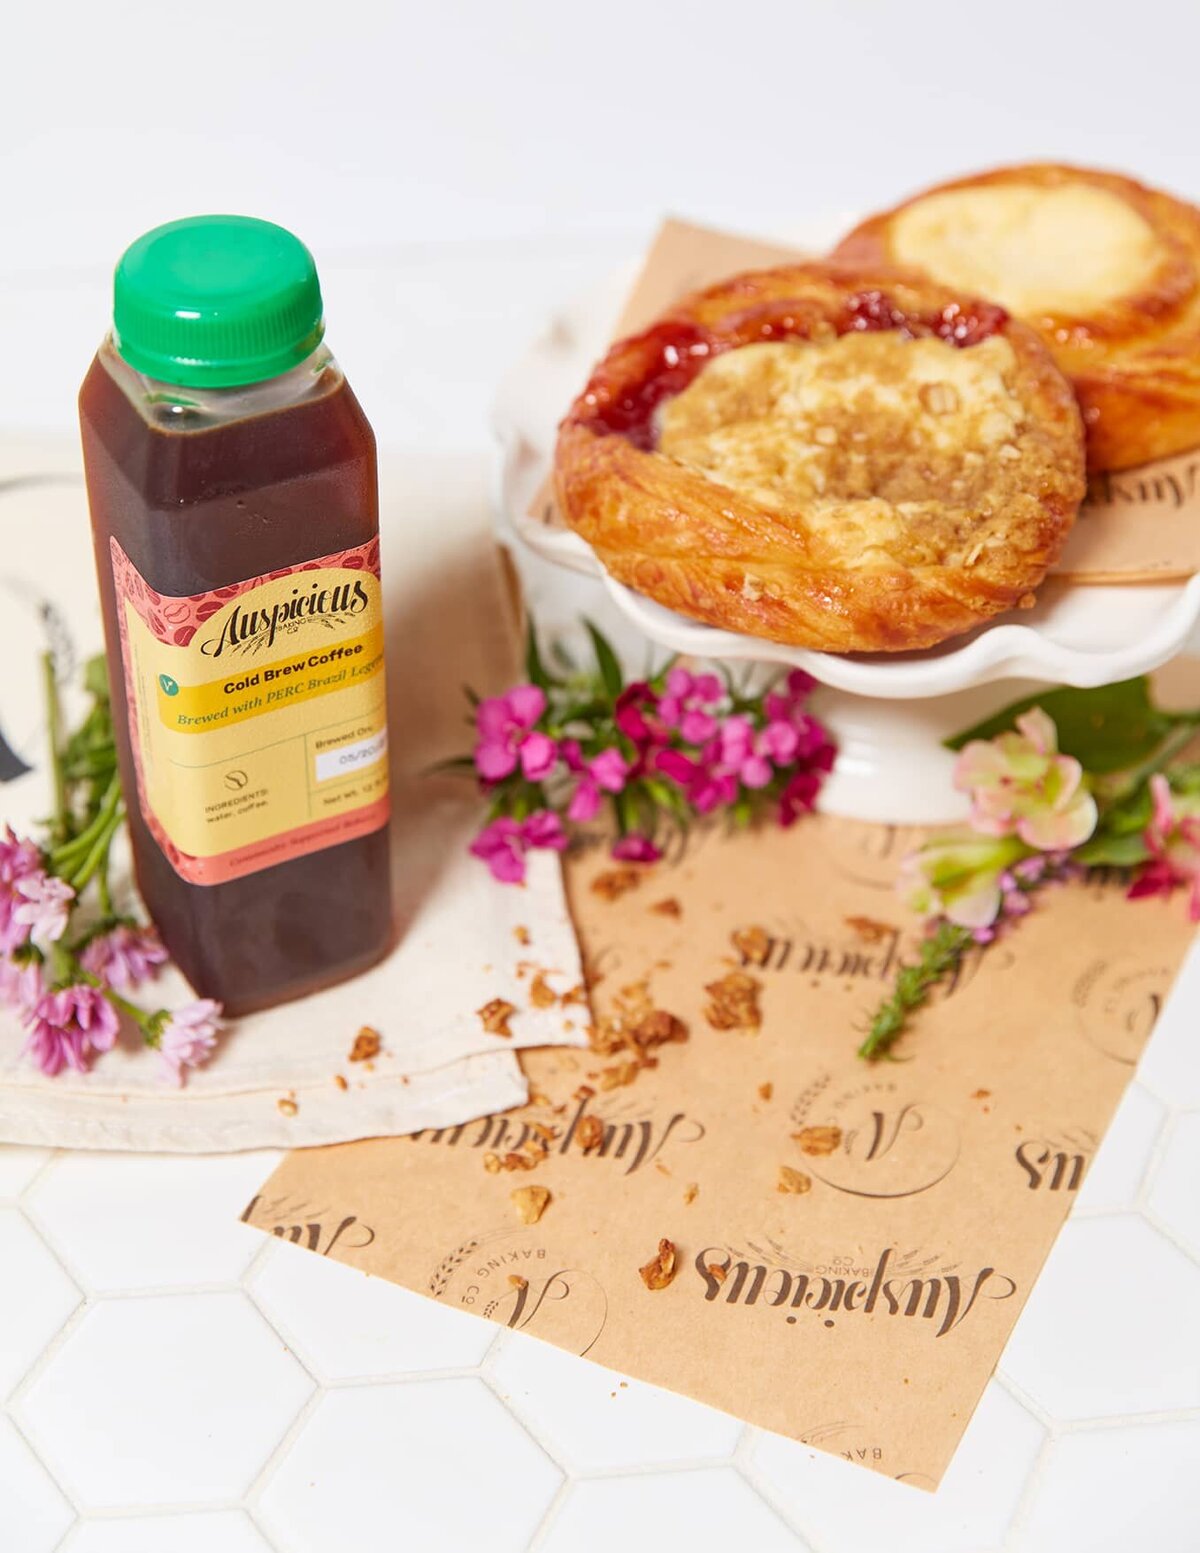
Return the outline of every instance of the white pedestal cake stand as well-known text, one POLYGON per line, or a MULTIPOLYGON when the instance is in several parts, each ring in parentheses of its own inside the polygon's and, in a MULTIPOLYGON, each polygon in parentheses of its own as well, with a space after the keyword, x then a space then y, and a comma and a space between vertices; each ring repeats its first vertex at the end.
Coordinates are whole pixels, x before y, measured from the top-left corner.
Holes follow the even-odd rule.
POLYGON ((1033 689, 1056 683, 1090 688, 1154 670, 1190 647, 1200 621, 1200 575, 1184 583, 1100 587, 1045 583, 1033 610, 1007 617, 929 652, 894 655, 835 655, 794 648, 695 623, 626 588, 607 574, 588 545, 574 533, 550 526, 529 512, 549 470, 557 421, 601 354, 636 267, 631 265, 556 313, 500 386, 493 422, 502 448, 498 498, 505 538, 523 542, 512 547, 535 616, 543 630, 568 631, 582 613, 601 619, 631 663, 641 666, 648 643, 697 658, 805 668, 821 684, 816 706, 839 739, 839 763, 821 795, 823 810, 858 818, 906 824, 959 819, 964 809, 949 780, 953 761, 940 740, 1033 689))

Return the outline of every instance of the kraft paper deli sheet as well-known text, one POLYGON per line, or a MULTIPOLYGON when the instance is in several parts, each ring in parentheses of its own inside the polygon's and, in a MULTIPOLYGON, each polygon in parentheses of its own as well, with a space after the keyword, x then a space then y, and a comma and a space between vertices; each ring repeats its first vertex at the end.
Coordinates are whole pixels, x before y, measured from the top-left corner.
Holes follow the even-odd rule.
MULTIPOLYGON (((1200 569, 1200 448, 1135 468, 1091 476, 1089 491, 1063 553, 1050 575, 1063 581, 1088 584, 1163 582, 1189 577, 1200 569)), ((808 256, 792 248, 669 219, 662 224, 613 331, 614 340, 644 328, 682 296, 745 269, 766 267, 808 256)), ((534 502, 530 515, 551 527, 562 527, 550 480, 546 481, 534 502)))
POLYGON ((853 1055, 864 1023, 911 943, 912 923, 893 893, 897 864, 920 832, 814 817, 788 830, 694 839, 681 859, 642 871, 637 886, 612 900, 591 887, 614 866, 600 851, 572 860, 570 896, 592 978, 595 1017, 648 1004, 685 1022, 689 1039, 653 1047, 658 1063, 627 1086, 603 1088, 622 1057, 564 1050, 523 1053, 535 1104, 505 1115, 398 1139, 292 1153, 246 1212, 250 1223, 315 1251, 930 1490, 942 1476, 1102 1137, 1192 937, 1183 899, 1126 902, 1123 881, 1103 877, 1050 887, 1010 936, 968 965, 956 985, 921 1014, 897 1062, 866 1066, 853 1055), (548 1156, 534 1170, 489 1172, 486 1156, 522 1150, 536 1124, 554 1130, 548 1156), (638 1274, 665 1236, 677 1246, 678 1272, 667 1288, 649 1291, 638 1274), (532 1184, 551 1191, 539 1222, 521 1223, 509 1193, 532 1184))

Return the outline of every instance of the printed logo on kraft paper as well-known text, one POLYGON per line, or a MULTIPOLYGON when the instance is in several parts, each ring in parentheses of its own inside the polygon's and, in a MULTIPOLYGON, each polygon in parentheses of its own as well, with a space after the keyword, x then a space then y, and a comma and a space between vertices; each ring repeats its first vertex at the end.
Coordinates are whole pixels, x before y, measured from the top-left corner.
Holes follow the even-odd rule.
POLYGON ((179 875, 195 885, 220 883, 373 832, 388 820, 388 792, 384 657, 377 538, 366 544, 198 595, 175 597, 152 590, 115 539, 110 542, 140 807, 155 838, 179 875))

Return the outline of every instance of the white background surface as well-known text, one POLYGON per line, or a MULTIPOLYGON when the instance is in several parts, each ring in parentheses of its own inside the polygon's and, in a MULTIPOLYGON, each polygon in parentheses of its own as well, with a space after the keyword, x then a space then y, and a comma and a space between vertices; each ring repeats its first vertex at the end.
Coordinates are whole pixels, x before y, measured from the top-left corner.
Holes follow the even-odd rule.
MULTIPOLYGON (((296 228, 318 254, 331 337, 386 446, 486 453, 493 385, 547 310, 634 251, 663 210, 780 234, 816 215, 865 209, 939 176, 1001 160, 1051 155, 1117 166, 1200 198, 1195 102, 1200 10, 1194 4, 905 3, 632 3, 207 3, 204 8, 110 2, 9 8, 0 99, 1 289, 6 347, 0 425, 68 430, 76 387, 107 318, 107 275, 123 244, 154 222, 208 208, 257 212, 296 228)), ((1200 1545, 1200 1046, 1196 965, 1173 1003, 941 1492, 933 1500, 571 1359, 258 1237, 234 1221, 271 1162, 263 1157, 158 1161, 0 1151, 0 1451, 0 1547, 7 1553, 312 1553, 486 1546, 557 1553, 731 1544, 817 1553, 1100 1553, 1137 1547, 1191 1553, 1200 1545)))

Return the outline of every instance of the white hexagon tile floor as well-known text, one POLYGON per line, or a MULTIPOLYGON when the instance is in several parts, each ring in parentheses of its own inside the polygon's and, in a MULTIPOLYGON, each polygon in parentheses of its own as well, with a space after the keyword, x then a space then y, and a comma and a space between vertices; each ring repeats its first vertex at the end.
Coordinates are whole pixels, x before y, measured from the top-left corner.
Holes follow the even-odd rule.
POLYGON ((939 1493, 932 1497, 355 1272, 247 1230, 236 1217, 274 1163, 268 1154, 196 1159, 0 1151, 0 1553, 383 1553, 487 1547, 495 1553, 590 1553, 732 1543, 772 1553, 1128 1553, 1197 1553, 1200 1543, 1200 1044, 1194 1035, 1200 968, 1195 962, 1164 1017, 939 1493))

